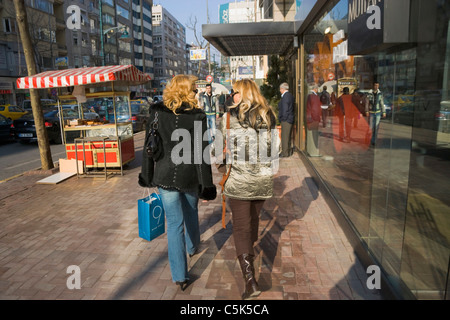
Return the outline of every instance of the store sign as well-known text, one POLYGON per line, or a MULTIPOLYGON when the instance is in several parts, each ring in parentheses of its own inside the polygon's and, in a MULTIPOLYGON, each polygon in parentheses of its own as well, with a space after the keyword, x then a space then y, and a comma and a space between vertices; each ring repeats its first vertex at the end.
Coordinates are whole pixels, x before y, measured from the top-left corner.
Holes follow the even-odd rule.
POLYGON ((343 41, 341 40, 345 39, 345 34, 344 30, 340 30, 335 34, 333 36, 333 43, 338 45, 333 47, 333 64, 337 64, 341 62, 345 61, 349 59, 348 52, 348 42, 347 40, 343 41))
POLYGON ((206 60, 206 49, 196 49, 194 50, 190 50, 190 60, 193 61, 202 60, 206 60))
POLYGON ((410 40, 410 20, 412 4, 411 0, 349 0, 348 3, 348 53, 351 55, 368 54, 377 50, 382 50, 397 44, 408 43, 410 40))
POLYGON ((243 75, 249 75, 253 74, 253 67, 251 66, 247 66, 243 67, 238 67, 238 74, 243 75))
POLYGON ((219 16, 220 20, 219 23, 224 24, 229 23, 229 4, 227 3, 225 4, 221 4, 219 8, 219 16))
POLYGON ((68 65, 68 57, 56 57, 55 60, 55 67, 67 67, 68 65))
POLYGON ((375 48, 383 43, 384 4, 385 0, 348 0, 348 16, 347 20, 348 24, 348 53, 352 55, 367 52, 375 48))

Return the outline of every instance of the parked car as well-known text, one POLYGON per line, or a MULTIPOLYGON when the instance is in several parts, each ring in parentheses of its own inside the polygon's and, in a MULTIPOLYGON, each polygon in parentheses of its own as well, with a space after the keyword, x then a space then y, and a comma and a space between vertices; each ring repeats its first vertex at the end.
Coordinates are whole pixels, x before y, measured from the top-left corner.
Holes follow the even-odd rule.
MULTIPOLYGON (((46 107, 53 106, 57 106, 57 102, 55 100, 51 99, 42 99, 40 100, 41 104, 41 108, 45 109, 46 107)), ((31 102, 31 100, 24 100, 22 103, 22 109, 31 113, 32 109, 31 102)))
POLYGON ((398 123, 410 126, 412 126, 414 122, 414 104, 407 104, 402 107, 396 111, 395 111, 393 115, 393 119, 394 123, 398 123))
POLYGON ((23 110, 23 109, 16 105, 1 105, 0 108, 0 114, 11 120, 15 120, 21 117, 27 113, 27 112, 23 110))
POLYGON ((435 115, 435 119, 437 122, 437 127, 438 131, 442 132, 446 132, 449 133, 450 131, 450 101, 442 101, 440 104, 440 110, 435 115))
POLYGON ((9 119, 2 115, 0 115, 0 142, 6 142, 13 141, 14 139, 14 133, 13 120, 9 119))
POLYGON ((149 109, 150 105, 146 102, 142 100, 132 100, 131 103, 131 113, 132 113, 131 117, 133 128, 133 132, 137 132, 139 131, 146 130, 145 129, 149 114, 149 109))
MULTIPOLYGON (((15 136, 16 140, 24 144, 37 141, 37 137, 34 118, 31 114, 28 114, 19 119, 14 120, 15 136)), ((44 109, 44 116, 45 126, 47 130, 49 141, 58 144, 62 143, 61 128, 60 124, 59 111, 54 108, 49 109, 44 109)), ((70 108, 66 108, 68 109, 63 109, 63 115, 64 119, 78 119, 78 113, 70 108)))
POLYGON ((161 102, 163 100, 163 96, 161 95, 156 95, 154 96, 153 97, 153 103, 161 102))

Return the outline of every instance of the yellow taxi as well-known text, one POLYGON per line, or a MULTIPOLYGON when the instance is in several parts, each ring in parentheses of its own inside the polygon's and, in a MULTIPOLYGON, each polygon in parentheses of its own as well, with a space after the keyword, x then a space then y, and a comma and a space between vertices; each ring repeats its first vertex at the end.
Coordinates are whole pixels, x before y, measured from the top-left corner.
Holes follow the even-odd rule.
POLYGON ((23 110, 23 109, 16 105, 1 105, 0 108, 0 113, 8 119, 15 120, 20 118, 24 115, 28 113, 27 112, 23 110))

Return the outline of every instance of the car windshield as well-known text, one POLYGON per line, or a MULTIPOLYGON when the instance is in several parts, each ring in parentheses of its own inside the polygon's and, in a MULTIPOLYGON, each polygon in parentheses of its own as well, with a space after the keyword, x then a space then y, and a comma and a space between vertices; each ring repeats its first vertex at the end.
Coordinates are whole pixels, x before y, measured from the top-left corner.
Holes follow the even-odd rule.
POLYGON ((139 113, 140 111, 141 105, 139 104, 131 104, 131 109, 132 113, 139 113))
POLYGON ((57 110, 53 110, 49 111, 44 111, 44 117, 51 118, 49 117, 54 117, 58 112, 57 110))

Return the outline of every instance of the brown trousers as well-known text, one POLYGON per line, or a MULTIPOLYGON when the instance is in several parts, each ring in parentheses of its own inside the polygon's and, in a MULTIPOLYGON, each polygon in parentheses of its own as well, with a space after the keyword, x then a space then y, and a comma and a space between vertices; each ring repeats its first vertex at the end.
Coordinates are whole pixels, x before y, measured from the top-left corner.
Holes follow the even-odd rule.
POLYGON ((237 257, 245 253, 254 255, 253 245, 258 239, 259 215, 265 201, 266 200, 244 200, 230 199, 229 197, 229 204, 232 212, 233 234, 237 257))

